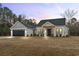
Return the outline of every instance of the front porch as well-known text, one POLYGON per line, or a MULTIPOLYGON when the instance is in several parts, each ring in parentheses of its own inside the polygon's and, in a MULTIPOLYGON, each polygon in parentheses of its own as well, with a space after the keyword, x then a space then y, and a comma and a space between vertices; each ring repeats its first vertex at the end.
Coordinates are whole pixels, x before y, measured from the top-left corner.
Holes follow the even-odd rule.
POLYGON ((47 37, 45 36, 54 37, 62 37, 67 36, 65 29, 63 27, 55 26, 44 26, 42 27, 41 27, 37 29, 37 34, 38 32, 37 36, 42 36, 47 37))
POLYGON ((44 32, 43 30, 44 36, 54 36, 55 35, 54 30, 55 27, 53 26, 43 26, 43 28, 44 32))

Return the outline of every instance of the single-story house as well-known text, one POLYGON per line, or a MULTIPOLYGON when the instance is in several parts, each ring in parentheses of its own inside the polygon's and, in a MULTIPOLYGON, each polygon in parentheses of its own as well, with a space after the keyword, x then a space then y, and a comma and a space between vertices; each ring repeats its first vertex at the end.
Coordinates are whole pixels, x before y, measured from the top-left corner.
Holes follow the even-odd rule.
POLYGON ((64 18, 59 18, 57 19, 48 19, 42 20, 38 23, 36 27, 33 28, 23 24, 22 23, 18 21, 10 28, 11 30, 11 36, 22 35, 27 36, 28 35, 29 36, 34 34, 34 33, 39 36, 67 36, 69 33, 69 29, 66 25, 66 19, 64 18), (18 33, 19 33, 19 34, 18 35, 18 33))
POLYGON ((60 18, 56 19, 48 19, 42 20, 38 23, 38 27, 36 27, 36 34, 40 36, 44 35, 45 36, 67 36, 69 33, 69 29, 66 25, 66 19, 64 18, 60 18))

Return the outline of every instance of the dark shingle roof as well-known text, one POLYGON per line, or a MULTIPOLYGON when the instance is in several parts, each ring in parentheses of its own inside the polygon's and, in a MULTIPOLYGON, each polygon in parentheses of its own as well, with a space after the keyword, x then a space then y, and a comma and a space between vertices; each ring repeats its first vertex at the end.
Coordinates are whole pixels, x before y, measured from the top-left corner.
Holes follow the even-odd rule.
POLYGON ((63 18, 59 18, 57 19, 51 19, 41 20, 38 24, 38 26, 42 26, 44 23, 49 22, 55 25, 65 25, 65 20, 67 19, 63 18))

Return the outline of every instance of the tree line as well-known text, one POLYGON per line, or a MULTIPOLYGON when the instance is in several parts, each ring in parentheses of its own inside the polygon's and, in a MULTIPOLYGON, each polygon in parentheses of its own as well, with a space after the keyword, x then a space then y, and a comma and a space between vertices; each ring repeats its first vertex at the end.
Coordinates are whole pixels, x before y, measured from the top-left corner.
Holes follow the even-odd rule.
POLYGON ((7 7, 3 7, 1 3, 0 5, 0 36, 6 35, 10 35, 10 27, 17 21, 19 21, 23 23, 29 25, 27 26, 31 26, 36 25, 36 20, 34 19, 27 19, 26 20, 25 15, 17 15, 12 12, 12 10, 11 10, 7 7))

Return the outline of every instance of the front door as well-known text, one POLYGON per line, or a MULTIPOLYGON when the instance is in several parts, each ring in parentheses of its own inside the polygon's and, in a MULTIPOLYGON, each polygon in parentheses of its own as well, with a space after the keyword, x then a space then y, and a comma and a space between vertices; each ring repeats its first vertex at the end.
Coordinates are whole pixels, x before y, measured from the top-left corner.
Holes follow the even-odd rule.
POLYGON ((51 29, 47 29, 47 36, 51 36, 51 29))

